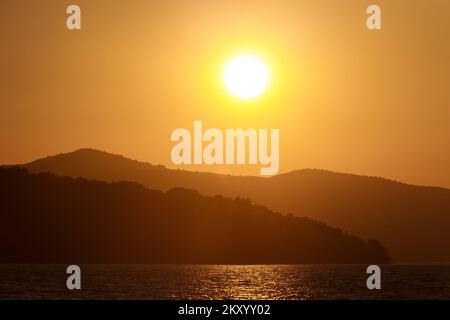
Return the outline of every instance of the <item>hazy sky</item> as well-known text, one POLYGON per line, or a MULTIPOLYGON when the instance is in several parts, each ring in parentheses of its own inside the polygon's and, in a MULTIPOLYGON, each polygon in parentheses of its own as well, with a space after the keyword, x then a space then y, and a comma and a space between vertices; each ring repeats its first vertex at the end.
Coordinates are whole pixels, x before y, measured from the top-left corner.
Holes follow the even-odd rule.
MULTIPOLYGON (((96 148, 140 160, 171 167, 170 152, 173 145, 169 136, 174 129, 184 127, 192 130, 193 120, 202 120, 205 128, 280 128, 280 172, 304 168, 318 168, 359 174, 380 176, 415 184, 450 186, 450 0, 412 0, 368 1, 362 0, 294 1, 209 1, 112 1, 43 1, 0 0, 0 163, 23 163, 45 156, 87 147, 96 148), (224 90, 221 75, 223 64, 230 58, 243 51, 259 55, 268 63, 272 76, 269 92, 252 102, 237 101, 224 90), (382 8, 382 31, 369 31, 366 27, 366 7, 374 2, 382 8), (82 31, 66 30, 66 6, 77 3, 82 9, 82 31)), ((188 168, 239 174, 258 174, 260 165, 248 168, 239 166, 188 168)))

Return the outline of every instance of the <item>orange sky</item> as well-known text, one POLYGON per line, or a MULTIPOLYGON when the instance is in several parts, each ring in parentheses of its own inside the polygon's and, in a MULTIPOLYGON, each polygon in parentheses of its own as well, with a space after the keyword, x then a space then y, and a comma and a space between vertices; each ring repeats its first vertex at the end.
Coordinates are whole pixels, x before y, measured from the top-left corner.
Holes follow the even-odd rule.
MULTIPOLYGON (((449 0, 397 1, 376 1, 382 8, 382 31, 370 31, 365 28, 366 8, 373 1, 299 1, 193 1, 43 1, 1 0, 0 5, 0 163, 23 163, 45 156, 84 147, 91 147, 170 167, 171 131, 184 126, 192 131, 193 120, 202 120, 206 128, 280 128, 280 172, 311 168, 380 176, 411 183, 450 187, 450 4, 449 0), (229 96, 222 87, 221 68, 226 60, 241 51, 251 51, 266 60, 273 74, 269 91, 262 97, 250 102, 241 102, 229 96), (82 10, 82 31, 68 31, 65 26, 65 10, 68 4, 79 4, 82 10)), ((238 174, 258 174, 260 165, 250 167, 240 166, 188 168, 238 174)))

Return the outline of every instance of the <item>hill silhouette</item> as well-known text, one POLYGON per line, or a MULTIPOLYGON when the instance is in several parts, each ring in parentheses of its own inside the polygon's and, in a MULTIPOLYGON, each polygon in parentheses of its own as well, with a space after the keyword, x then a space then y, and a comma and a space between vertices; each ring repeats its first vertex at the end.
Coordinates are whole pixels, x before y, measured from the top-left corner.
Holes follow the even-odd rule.
POLYGON ((279 263, 386 263, 390 261, 386 250, 375 240, 367 242, 310 219, 278 214, 262 206, 252 205, 248 199, 231 199, 220 196, 208 197, 200 195, 197 191, 179 188, 166 192, 151 190, 133 182, 120 182, 110 183, 65 177, 58 177, 50 173, 31 174, 22 168, 0 168, 0 235, 0 263, 110 263, 212 263, 216 264, 279 263))
POLYGON ((326 223, 332 226, 341 228, 364 239, 378 239, 388 248, 394 260, 398 262, 450 262, 450 256, 450 190, 444 188, 415 186, 375 177, 369 177, 318 170, 305 169, 268 178, 244 176, 235 176, 167 169, 162 166, 157 166, 128 159, 121 156, 91 149, 82 149, 77 151, 45 158, 23 165, 32 172, 52 172, 58 175, 110 181, 124 180, 137 182, 149 188, 167 191, 175 187, 194 189, 205 195, 221 194, 228 197, 241 197, 250 198, 253 202, 283 213, 294 212, 326 223))

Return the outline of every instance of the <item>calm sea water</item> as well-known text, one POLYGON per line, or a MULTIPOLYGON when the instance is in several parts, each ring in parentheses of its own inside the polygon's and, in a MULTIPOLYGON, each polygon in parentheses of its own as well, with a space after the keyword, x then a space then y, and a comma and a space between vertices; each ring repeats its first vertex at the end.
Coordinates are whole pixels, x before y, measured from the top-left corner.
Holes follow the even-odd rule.
POLYGON ((360 265, 82 265, 82 291, 70 291, 66 289, 65 265, 0 265, 0 299, 221 299, 420 299, 450 299, 450 265, 390 265, 382 266, 382 290, 369 291, 366 287, 366 266, 360 265))

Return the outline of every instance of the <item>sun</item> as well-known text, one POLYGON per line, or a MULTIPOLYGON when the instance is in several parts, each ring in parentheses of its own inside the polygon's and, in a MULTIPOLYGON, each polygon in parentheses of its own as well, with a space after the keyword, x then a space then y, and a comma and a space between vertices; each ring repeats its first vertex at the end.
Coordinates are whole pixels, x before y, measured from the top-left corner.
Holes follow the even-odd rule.
POLYGON ((247 100, 255 98, 263 94, 267 88, 269 80, 269 69, 262 59, 253 55, 240 55, 230 60, 224 71, 224 82, 229 92, 236 97, 240 99, 247 100))

